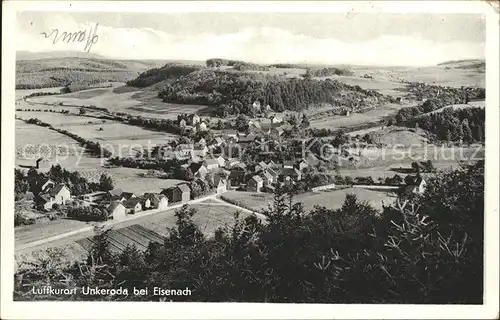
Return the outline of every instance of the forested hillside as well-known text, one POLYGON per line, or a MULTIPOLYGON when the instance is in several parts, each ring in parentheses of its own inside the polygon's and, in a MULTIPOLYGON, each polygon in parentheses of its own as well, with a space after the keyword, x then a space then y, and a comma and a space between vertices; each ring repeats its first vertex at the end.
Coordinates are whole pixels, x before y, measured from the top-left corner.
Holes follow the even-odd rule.
POLYGON ((127 85, 140 88, 147 87, 165 80, 170 79, 174 80, 180 77, 203 68, 203 66, 199 65, 188 65, 176 63, 169 63, 164 66, 160 68, 156 68, 150 69, 142 73, 136 78, 127 82, 127 85))
POLYGON ((218 115, 236 114, 240 113, 249 114, 252 103, 257 100, 263 105, 269 104, 272 109, 277 111, 290 110, 303 110, 314 104, 328 103, 334 106, 353 108, 362 108, 368 105, 375 106, 392 100, 392 98, 383 95, 373 90, 365 90, 358 86, 350 86, 335 80, 322 80, 287 78, 261 74, 211 70, 201 70, 180 78, 159 92, 159 96, 165 102, 219 106, 218 115))

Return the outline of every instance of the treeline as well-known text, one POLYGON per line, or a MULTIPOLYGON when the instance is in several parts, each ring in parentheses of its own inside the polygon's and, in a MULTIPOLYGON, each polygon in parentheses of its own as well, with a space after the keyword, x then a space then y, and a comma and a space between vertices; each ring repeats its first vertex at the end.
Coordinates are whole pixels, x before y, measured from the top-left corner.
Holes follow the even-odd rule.
POLYGON ((423 129, 436 135, 438 139, 445 141, 462 141, 468 143, 481 142, 485 141, 485 108, 472 108, 454 109, 451 107, 444 109, 440 112, 425 114, 407 121, 406 125, 410 127, 418 127, 423 129))
POLYGON ((186 174, 181 168, 182 163, 183 165, 187 161, 182 161, 175 159, 156 159, 152 157, 148 157, 147 159, 142 158, 142 159, 127 157, 113 157, 108 160, 108 164, 114 166, 118 166, 130 168, 134 168, 148 170, 160 170, 164 172, 168 178, 172 179, 189 180, 193 179, 186 179, 186 174))
POLYGON ((265 71, 270 70, 268 66, 236 60, 225 59, 217 58, 213 58, 215 59, 210 59, 206 60, 206 66, 210 68, 217 67, 232 66, 235 70, 244 71, 254 70, 255 71, 265 71))
POLYGON ((412 118, 422 114, 431 112, 438 109, 455 104, 464 104, 468 103, 470 99, 484 97, 485 92, 484 88, 471 88, 469 87, 461 89, 426 85, 419 83, 410 83, 407 88, 411 91, 413 87, 418 92, 425 93, 429 98, 418 106, 402 108, 400 109, 394 119, 396 125, 405 125, 406 122, 412 118))
POLYGON ((406 89, 408 96, 413 97, 420 101, 427 99, 437 99, 449 102, 446 104, 461 103, 468 103, 469 100, 476 99, 485 99, 485 88, 477 87, 467 87, 463 86, 459 88, 453 87, 434 85, 430 85, 425 83, 415 82, 407 82, 406 89))
POLYGON ((22 98, 25 99, 33 97, 42 96, 57 95, 61 93, 62 92, 34 92, 32 93, 27 95, 22 98))
POLYGON ((53 127, 51 124, 43 122, 39 119, 35 118, 31 118, 27 120, 22 119, 27 123, 49 128, 49 129, 65 135, 75 140, 90 154, 94 156, 101 157, 109 157, 113 154, 105 148, 101 147, 100 143, 89 140, 75 134, 66 130, 53 127))
POLYGON ((133 246, 118 254, 112 254, 108 239, 109 231, 99 232, 89 253, 88 261, 60 267, 58 273, 49 272, 43 265, 22 269, 15 274, 14 300, 48 299, 53 300, 103 300, 102 296, 76 294, 69 296, 34 296, 31 289, 42 284, 58 288, 98 287, 102 289, 122 287, 132 291, 134 287, 150 287, 149 295, 107 296, 109 300, 126 300, 159 301, 162 297, 153 295, 152 287, 173 288, 190 288, 191 296, 170 296, 176 301, 221 302, 320 303, 483 304, 484 162, 453 171, 441 173, 431 180, 427 192, 406 202, 402 199, 395 204, 385 206, 381 213, 365 202, 360 201, 352 194, 348 195, 339 210, 319 206, 306 213, 302 204, 293 202, 293 195, 278 188, 272 206, 263 212, 267 217, 265 223, 254 216, 236 220, 232 226, 217 229, 212 237, 207 237, 193 220, 197 210, 185 206, 175 212, 176 224, 162 243, 152 242, 144 253, 133 246))
POLYGON ((33 109, 27 108, 29 109, 16 108, 16 111, 23 112, 30 112, 34 111, 41 112, 50 112, 54 113, 69 114, 69 110, 63 110, 45 109, 33 109))
POLYGON ((142 73, 136 78, 127 82, 127 86, 137 87, 141 88, 150 86, 157 83, 167 79, 177 79, 177 78, 188 74, 194 71, 200 70, 204 66, 196 65, 187 65, 176 63, 167 63, 166 65, 160 68, 153 68, 146 71, 142 73))
POLYGON ((342 68, 328 67, 330 68, 314 69, 308 69, 309 71, 308 72, 310 76, 315 77, 324 77, 337 75, 340 76, 350 76, 355 75, 353 71, 348 69, 342 68))
POLYGON ((130 116, 123 122, 135 126, 139 126, 143 128, 149 129, 181 135, 183 130, 174 120, 168 119, 164 119, 144 118, 140 116, 132 117, 134 116, 130 116))
POLYGON ((365 90, 358 86, 350 86, 335 80, 328 79, 324 80, 317 80, 289 78, 285 79, 271 76, 258 78, 245 74, 239 74, 206 70, 201 72, 182 77, 159 92, 159 96, 165 102, 219 106, 216 111, 218 116, 222 117, 232 114, 252 114, 252 103, 257 100, 263 105, 269 104, 272 109, 279 112, 286 110, 299 111, 305 109, 312 104, 327 103, 340 107, 361 107, 369 105, 379 105, 392 99, 373 90, 365 90))

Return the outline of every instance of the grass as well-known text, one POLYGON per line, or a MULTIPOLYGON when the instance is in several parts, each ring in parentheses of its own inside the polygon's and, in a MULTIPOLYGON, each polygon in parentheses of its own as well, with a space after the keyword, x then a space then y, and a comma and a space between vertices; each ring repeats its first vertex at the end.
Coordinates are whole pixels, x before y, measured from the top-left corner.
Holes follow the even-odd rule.
POLYGON ((36 241, 44 239, 52 236, 79 229, 83 227, 88 225, 88 223, 80 221, 69 219, 59 219, 55 220, 39 221, 35 224, 25 226, 15 227, 15 245, 25 244, 36 241))

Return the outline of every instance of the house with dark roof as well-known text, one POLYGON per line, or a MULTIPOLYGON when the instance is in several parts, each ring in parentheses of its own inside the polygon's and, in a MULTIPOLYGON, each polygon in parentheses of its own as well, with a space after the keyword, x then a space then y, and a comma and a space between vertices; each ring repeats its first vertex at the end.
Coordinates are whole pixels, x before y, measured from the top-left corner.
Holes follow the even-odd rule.
POLYGON ((263 186, 263 181, 261 177, 257 175, 253 175, 255 176, 251 177, 247 184, 247 190, 253 192, 260 192, 263 186))
POLYGON ((421 175, 416 175, 418 176, 412 176, 412 183, 408 184, 405 189, 406 192, 411 193, 409 192, 416 194, 422 194, 426 191, 427 185, 426 181, 424 179, 421 175))
POLYGON ((231 186, 235 187, 239 186, 244 182, 245 172, 241 170, 231 170, 231 172, 229 175, 229 182, 231 186))
POLYGON ((108 210, 108 218, 112 218, 114 220, 122 220, 126 218, 127 209, 126 208, 120 201, 113 201, 108 205, 106 207, 107 212, 108 210))
POLYGON ((162 191, 162 193, 166 195, 169 203, 186 202, 190 200, 190 191, 191 191, 188 185, 186 184, 179 184, 179 185, 171 187, 162 191))
POLYGON ((122 203, 126 209, 126 213, 133 214, 142 211, 142 198, 135 197, 137 198, 131 198, 127 200, 124 200, 122 203))
POLYGON ((275 169, 271 168, 267 168, 265 171, 269 174, 271 175, 273 182, 274 182, 278 181, 279 173, 280 172, 275 169))
POLYGON ((302 177, 302 173, 296 168, 283 168, 280 173, 279 178, 280 181, 283 182, 287 180, 291 179, 294 181, 300 181, 302 177))
POLYGON ((46 178, 42 183, 40 188, 41 192, 43 192, 47 190, 47 189, 52 187, 55 186, 55 182, 50 179, 46 178))
POLYGON ((273 181, 273 176, 266 170, 262 172, 261 172, 259 176, 261 177, 263 181, 263 185, 267 187, 268 186, 272 185, 273 181))
POLYGON ((206 175, 207 175, 208 171, 207 167, 205 166, 203 162, 193 162, 189 164, 189 168, 193 174, 196 178, 205 179, 206 175))
POLYGON ((47 187, 43 192, 39 193, 35 200, 37 207, 41 207, 45 210, 51 210, 55 204, 61 205, 64 204, 71 199, 71 194, 69 189, 63 184, 59 184, 47 187))

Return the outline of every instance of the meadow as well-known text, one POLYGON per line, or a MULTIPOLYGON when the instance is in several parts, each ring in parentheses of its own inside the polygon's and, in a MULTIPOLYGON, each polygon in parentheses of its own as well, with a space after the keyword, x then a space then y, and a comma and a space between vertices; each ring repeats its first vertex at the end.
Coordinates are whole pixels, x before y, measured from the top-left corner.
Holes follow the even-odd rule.
MULTIPOLYGON (((367 201, 377 209, 382 209, 382 200, 384 200, 386 204, 390 204, 395 200, 394 196, 385 192, 368 190, 360 188, 347 188, 328 191, 312 192, 304 193, 294 197, 294 202, 299 202, 303 203, 305 210, 312 210, 316 205, 323 206, 330 209, 337 209, 341 207, 347 194, 355 194, 360 201, 367 201)), ((260 210, 267 209, 273 202, 273 195, 268 193, 260 193, 236 191, 229 191, 223 196, 245 207, 260 211, 260 210)))

